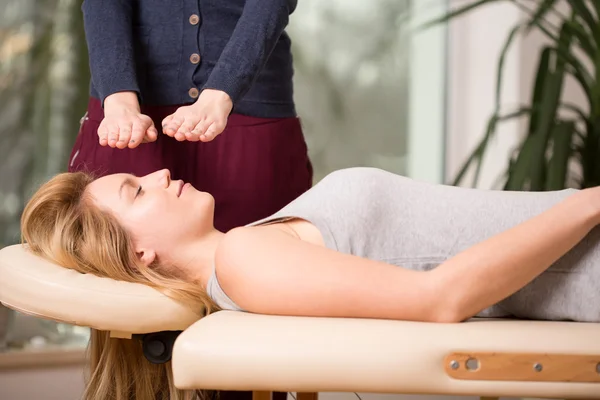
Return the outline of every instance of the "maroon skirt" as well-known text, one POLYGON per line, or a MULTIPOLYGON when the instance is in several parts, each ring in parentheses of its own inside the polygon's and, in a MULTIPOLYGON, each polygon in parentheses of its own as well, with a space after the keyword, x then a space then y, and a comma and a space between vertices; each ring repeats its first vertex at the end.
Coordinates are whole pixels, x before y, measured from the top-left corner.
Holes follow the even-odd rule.
POLYGON ((91 97, 88 109, 70 156, 68 171, 87 171, 98 177, 114 173, 129 173, 140 176, 165 168, 169 169, 173 179, 181 179, 192 184, 196 189, 211 193, 215 199, 215 227, 222 231, 227 231, 237 226, 241 226, 273 214, 312 186, 313 172, 299 118, 266 119, 233 114, 229 117, 226 129, 215 139, 209 143, 178 141, 161 133, 161 120, 176 111, 177 106, 157 107, 142 107, 142 112, 152 118, 159 133, 157 142, 142 144, 134 149, 114 149, 107 146, 100 146, 97 134, 97 129, 104 116, 100 101, 91 97))

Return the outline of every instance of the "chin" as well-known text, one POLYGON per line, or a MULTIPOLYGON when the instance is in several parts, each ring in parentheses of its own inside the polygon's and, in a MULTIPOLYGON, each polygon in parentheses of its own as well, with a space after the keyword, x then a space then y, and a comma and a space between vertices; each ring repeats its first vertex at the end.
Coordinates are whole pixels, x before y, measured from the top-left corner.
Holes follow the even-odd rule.
POLYGON ((214 197, 210 193, 199 191, 194 188, 192 193, 189 193, 193 199, 193 208, 195 211, 194 213, 199 217, 195 219, 201 219, 204 225, 208 220, 212 225, 213 217, 214 217, 215 201, 214 197))
POLYGON ((199 199, 204 199, 204 201, 209 201, 213 203, 214 203, 214 198, 210 193, 198 190, 193 186, 189 183, 187 188, 186 188, 184 192, 182 192, 181 197, 186 196, 191 196, 195 197, 196 201, 199 199))
POLYGON ((215 200, 213 196, 209 193, 207 192, 197 191, 198 200, 201 202, 203 207, 209 207, 213 212, 214 210, 215 200))

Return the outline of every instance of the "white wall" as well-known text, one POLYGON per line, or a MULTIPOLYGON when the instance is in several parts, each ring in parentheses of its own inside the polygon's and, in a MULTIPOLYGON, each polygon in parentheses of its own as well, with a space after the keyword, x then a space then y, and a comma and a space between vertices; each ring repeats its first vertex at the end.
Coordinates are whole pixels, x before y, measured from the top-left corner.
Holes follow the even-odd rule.
MULTIPOLYGON (((449 27, 448 72, 448 106, 446 164, 446 180, 451 181, 457 174, 463 163, 485 133, 487 121, 494 109, 494 102, 498 58, 505 40, 510 30, 518 20, 520 15, 518 9, 509 3, 495 3, 471 12, 451 23, 449 27)), ((518 143, 521 132, 516 121, 501 124, 492 145, 488 150, 484 162, 479 187, 490 188, 506 166, 511 148, 518 143)), ((520 88, 529 88, 531 76, 524 76, 523 71, 529 70, 530 59, 522 59, 521 40, 517 38, 505 62, 502 104, 516 106, 529 94, 520 88)), ((449 0, 451 8, 463 5, 473 0, 449 0)))

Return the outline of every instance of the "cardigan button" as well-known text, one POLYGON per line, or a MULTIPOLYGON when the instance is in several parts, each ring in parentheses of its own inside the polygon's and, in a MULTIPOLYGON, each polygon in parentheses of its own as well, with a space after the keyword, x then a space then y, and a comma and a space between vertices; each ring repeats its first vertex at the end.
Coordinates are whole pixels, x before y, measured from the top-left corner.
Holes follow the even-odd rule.
POLYGON ((199 16, 196 14, 192 14, 189 18, 189 23, 192 25, 197 25, 199 22, 199 16))
POLYGON ((200 61, 200 55, 196 53, 193 53, 190 57, 190 62, 193 64, 198 64, 200 61))
POLYGON ((196 98, 199 96, 199 92, 197 88, 190 88, 188 92, 188 94, 190 97, 195 99, 196 98))

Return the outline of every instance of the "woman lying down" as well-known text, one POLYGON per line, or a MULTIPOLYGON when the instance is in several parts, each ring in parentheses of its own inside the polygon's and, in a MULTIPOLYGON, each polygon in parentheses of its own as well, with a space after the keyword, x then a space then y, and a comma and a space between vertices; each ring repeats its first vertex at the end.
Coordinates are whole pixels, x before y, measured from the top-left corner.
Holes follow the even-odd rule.
MULTIPOLYGON (((424 183, 373 168, 351 168, 332 173, 275 215, 225 234, 214 229, 212 222, 214 203, 212 196, 180 181, 172 180, 167 170, 140 177, 118 173, 95 180, 81 173, 60 174, 40 188, 27 205, 22 218, 23 238, 38 255, 77 271, 152 286, 195 309, 201 315, 220 309, 279 315, 376 318, 450 323, 476 316, 600 322, 600 236, 596 226, 600 221, 600 187, 581 190, 570 189, 551 192, 514 192, 470 189, 424 183)), ((91 377, 88 398, 114 398, 93 390, 119 386, 117 379, 131 379, 133 390, 145 391, 122 398, 150 399, 166 387, 166 378, 156 379, 160 367, 147 364, 133 341, 112 342, 95 331, 93 340, 95 372, 91 377), (109 370, 124 358, 120 351, 134 354, 125 358, 133 370, 124 374, 109 370)), ((155 398, 169 398, 166 391, 155 398)))

